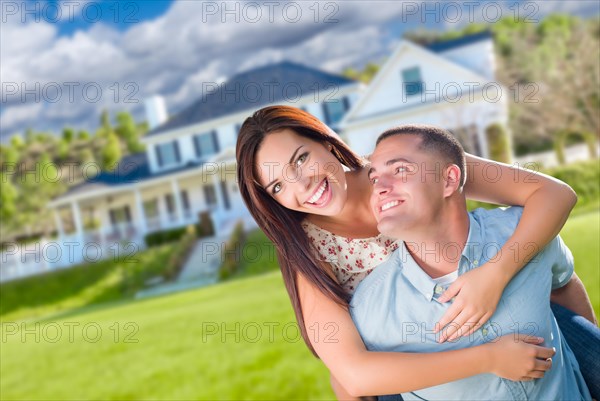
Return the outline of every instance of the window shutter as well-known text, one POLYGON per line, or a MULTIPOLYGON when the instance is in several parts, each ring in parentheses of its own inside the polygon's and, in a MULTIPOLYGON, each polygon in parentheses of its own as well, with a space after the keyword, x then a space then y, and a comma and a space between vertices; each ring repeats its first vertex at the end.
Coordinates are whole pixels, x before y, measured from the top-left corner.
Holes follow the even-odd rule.
POLYGON ((131 218, 130 210, 128 205, 126 205, 125 208, 125 212, 126 220, 127 222, 131 222, 132 221, 131 218))
POLYGON ((221 150, 219 148, 219 143, 216 130, 213 130, 211 133, 213 141, 214 149, 215 149, 215 153, 217 153, 221 150))
POLYGON ((345 111, 349 110, 350 106, 349 104, 349 100, 347 96, 344 96, 343 99, 344 111, 345 111))
POLYGON ((160 145, 156 145, 155 148, 156 155, 159 168, 160 167, 162 167, 163 163, 163 162, 160 150, 160 145))
POLYGON ((198 135, 195 135, 193 138, 195 153, 197 157, 200 157, 201 155, 201 151, 200 146, 199 139, 198 135))
POLYGON ((327 126, 328 125, 330 124, 330 119, 328 111, 327 104, 328 103, 324 102, 322 104, 322 108, 323 114, 325 118, 325 122, 327 126))
POLYGON ((180 158, 180 154, 178 141, 174 139, 173 144, 175 152, 175 155, 177 163, 179 163, 181 159, 180 158))

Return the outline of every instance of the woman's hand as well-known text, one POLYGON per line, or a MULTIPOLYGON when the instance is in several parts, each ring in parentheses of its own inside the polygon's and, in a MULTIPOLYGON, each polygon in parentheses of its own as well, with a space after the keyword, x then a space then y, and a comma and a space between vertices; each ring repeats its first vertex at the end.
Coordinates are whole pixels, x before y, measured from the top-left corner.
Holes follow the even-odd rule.
POLYGON ((491 362, 492 366, 490 372, 500 377, 515 381, 525 381, 543 377, 545 372, 552 368, 552 357, 555 353, 555 349, 543 347, 536 344, 544 342, 543 338, 513 333, 501 337, 494 343, 488 343, 491 351, 491 362))
POLYGON ((436 326, 436 332, 443 329, 439 342, 456 339, 460 336, 468 336, 482 326, 493 314, 496 309, 503 291, 509 280, 499 267, 487 264, 461 275, 438 299, 439 302, 446 302, 455 297, 453 303, 440 320, 436 326))

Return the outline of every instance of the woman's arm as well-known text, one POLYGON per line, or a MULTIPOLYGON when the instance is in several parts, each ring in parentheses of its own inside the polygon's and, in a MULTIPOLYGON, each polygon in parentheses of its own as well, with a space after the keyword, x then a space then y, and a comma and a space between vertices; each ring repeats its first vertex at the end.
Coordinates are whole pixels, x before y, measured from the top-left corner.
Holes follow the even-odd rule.
POLYGON ((476 269, 458 280, 448 289, 440 301, 445 302, 457 295, 453 305, 439 322, 442 328, 451 322, 442 340, 453 339, 461 335, 468 335, 489 319, 495 310, 503 290, 508 283, 526 263, 550 242, 561 230, 577 200, 575 192, 566 184, 559 180, 541 173, 481 158, 467 154, 467 180, 464 192, 468 198, 480 201, 504 205, 516 205, 524 207, 521 219, 513 234, 499 251, 497 259, 487 263, 484 270, 476 269))
MULTIPOLYGON (((330 333, 332 326, 336 330, 335 335, 322 337, 311 336, 310 341, 319 356, 345 391, 353 397, 371 395, 396 394, 441 384, 483 373, 493 373, 512 380, 541 377, 552 365, 544 359, 551 357, 555 353, 551 349, 525 343, 522 335, 517 342, 512 335, 503 337, 497 342, 460 350, 426 354, 367 351, 355 326, 347 310, 327 297, 303 277, 299 276, 297 285, 306 326, 311 328, 310 333, 330 333)), ((542 339, 537 339, 534 343, 539 343, 542 339)))
POLYGON ((509 281, 538 251, 542 249, 560 232, 577 200, 577 196, 570 186, 559 180, 539 172, 481 158, 467 154, 467 182, 464 190, 467 198, 480 201, 502 205, 515 205, 524 207, 522 216, 518 225, 513 234, 502 249, 502 260, 498 262, 509 281))

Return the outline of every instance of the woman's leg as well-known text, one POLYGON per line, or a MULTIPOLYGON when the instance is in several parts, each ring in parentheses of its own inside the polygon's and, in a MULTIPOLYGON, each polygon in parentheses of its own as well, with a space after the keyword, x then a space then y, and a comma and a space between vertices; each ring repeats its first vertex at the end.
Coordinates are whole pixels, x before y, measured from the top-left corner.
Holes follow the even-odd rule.
POLYGON ((594 399, 600 400, 600 329, 588 320, 557 304, 552 303, 551 307, 561 330, 569 346, 573 352, 579 364, 583 376, 594 399))

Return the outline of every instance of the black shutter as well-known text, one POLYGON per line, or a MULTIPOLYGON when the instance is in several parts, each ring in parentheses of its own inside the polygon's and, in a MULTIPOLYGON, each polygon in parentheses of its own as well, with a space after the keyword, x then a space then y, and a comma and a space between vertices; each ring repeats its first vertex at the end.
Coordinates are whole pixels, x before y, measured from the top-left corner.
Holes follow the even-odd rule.
POLYGON ((219 147, 219 143, 216 130, 213 130, 211 133, 214 147, 215 151, 215 153, 218 153, 220 151, 219 147))
POLYGON ((130 210, 128 205, 125 206, 125 211, 126 221, 130 223, 132 221, 131 218, 130 210))
POLYGON ((201 152, 198 135, 195 135, 193 138, 194 147, 195 151, 196 157, 200 157, 201 156, 201 152))
POLYGON ((115 211, 114 209, 110 209, 109 212, 109 216, 111 224, 111 225, 115 225, 116 222, 115 211))
POLYGON ((322 104, 323 115, 325 116, 325 121, 326 125, 329 125, 330 123, 330 117, 328 111, 327 104, 328 103, 324 102, 322 104))
POLYGON ((187 191, 186 190, 182 190, 181 193, 181 198, 183 207, 185 210, 189 210, 190 208, 189 200, 187 191))
POLYGON ((174 139, 173 144, 175 152, 176 162, 179 163, 181 159, 180 158, 180 154, 178 142, 179 141, 175 140, 174 139))
POLYGON ((350 106, 349 104, 349 100, 347 96, 344 96, 343 99, 344 111, 345 111, 349 110, 350 106))
POLYGON ((162 167, 163 163, 162 158, 160 151, 160 144, 159 144, 155 146, 155 148, 157 160, 159 167, 162 167))

